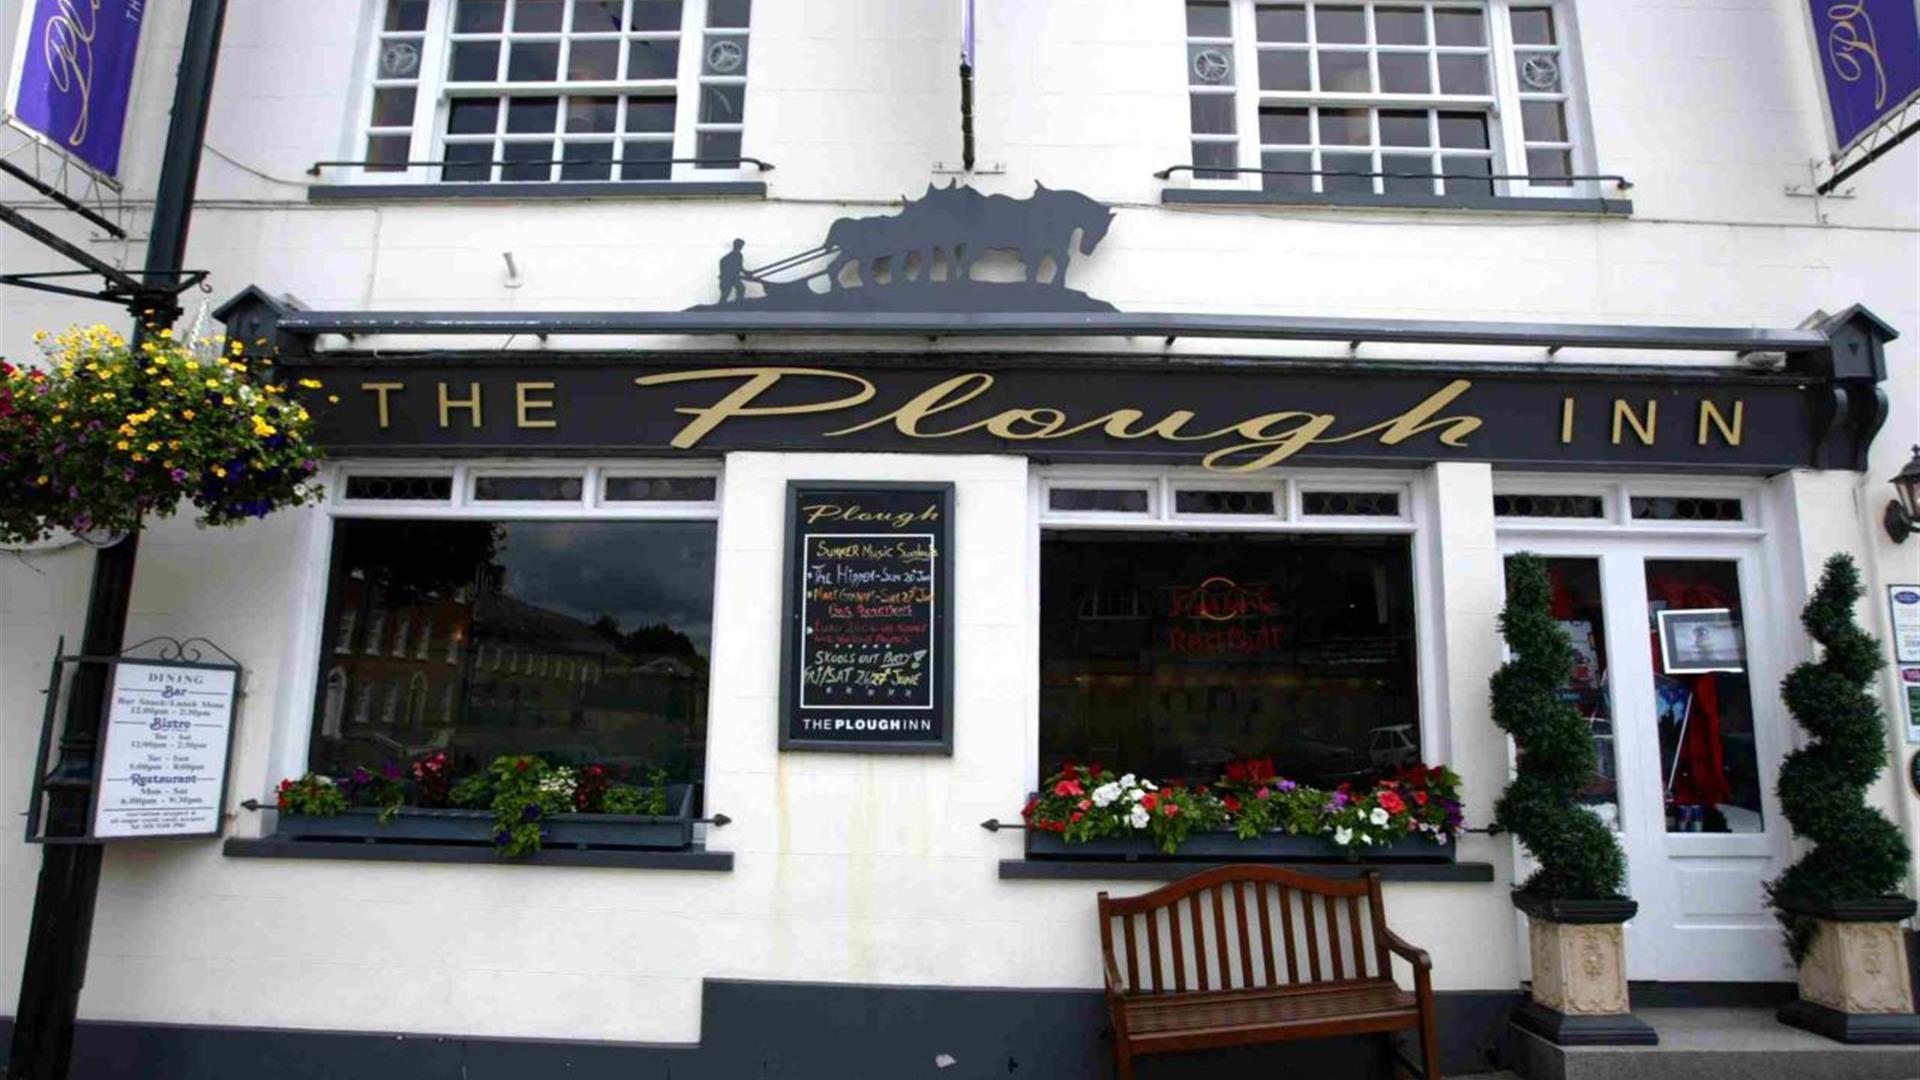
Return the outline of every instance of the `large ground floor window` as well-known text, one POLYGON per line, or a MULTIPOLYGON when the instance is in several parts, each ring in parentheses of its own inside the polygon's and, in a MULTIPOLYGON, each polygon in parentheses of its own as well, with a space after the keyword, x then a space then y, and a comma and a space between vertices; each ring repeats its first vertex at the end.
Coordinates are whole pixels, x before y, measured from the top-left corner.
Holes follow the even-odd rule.
POLYGON ((699 782, 704 763, 716 530, 712 521, 588 521, 358 520, 336 520, 310 755, 311 769, 333 775, 398 766, 440 751, 456 776, 477 772, 499 755, 536 755, 555 765, 601 765, 636 778, 661 768, 675 781, 699 782))
POLYGON ((1049 775, 1070 759, 1157 777, 1210 780, 1228 760, 1270 756, 1281 774, 1314 785, 1370 782, 1421 758, 1410 538, 1397 535, 1049 530, 1041 541, 1041 699, 1039 776, 1049 775))

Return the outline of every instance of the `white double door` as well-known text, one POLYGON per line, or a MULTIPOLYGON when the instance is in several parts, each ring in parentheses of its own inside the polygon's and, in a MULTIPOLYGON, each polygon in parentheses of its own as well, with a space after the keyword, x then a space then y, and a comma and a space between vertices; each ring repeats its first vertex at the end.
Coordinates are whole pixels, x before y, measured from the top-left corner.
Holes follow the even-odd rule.
POLYGON ((1757 541, 1529 537, 1502 542, 1503 554, 1529 550, 1546 558, 1554 585, 1555 616, 1575 640, 1580 669, 1565 693, 1593 726, 1602 768, 1582 799, 1611 821, 1628 859, 1629 891, 1640 908, 1627 930, 1630 979, 1667 981, 1790 981, 1793 977, 1777 925, 1765 905, 1763 884, 1781 871, 1790 855, 1789 835, 1773 792, 1791 723, 1777 689, 1796 624, 1765 577, 1757 541), (1658 613, 1671 612, 1664 655, 1658 613))

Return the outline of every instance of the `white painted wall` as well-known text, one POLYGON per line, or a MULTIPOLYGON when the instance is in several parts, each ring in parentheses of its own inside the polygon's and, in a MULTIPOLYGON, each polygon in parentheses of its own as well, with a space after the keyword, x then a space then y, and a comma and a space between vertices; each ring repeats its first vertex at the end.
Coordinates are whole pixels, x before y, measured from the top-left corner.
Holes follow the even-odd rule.
MULTIPOLYGON (((1033 584, 1025 575, 1026 467, 1017 459, 735 455, 727 462, 710 772, 713 805, 738 819, 711 841, 738 853, 732 875, 229 860, 210 845, 117 848, 108 855, 84 1015, 101 1018, 674 1040, 697 1037, 699 978, 713 976, 1026 986, 1097 984, 1087 883, 1000 883, 993 866, 1019 844, 976 823, 1014 812, 1034 765, 1033 584), (777 518, 784 479, 804 475, 953 479, 959 486, 959 715, 954 759, 776 755, 773 744, 777 518), (169 934, 147 932, 165 902, 169 934)), ((1852 182, 1850 200, 1791 198, 1826 141, 1799 0, 1722 0, 1706 6, 1582 2, 1579 29, 1600 167, 1635 180, 1630 220, 1440 212, 1165 208, 1151 171, 1187 157, 1181 6, 1168 0, 980 0, 979 158, 1007 166, 981 188, 1023 194, 1037 179, 1115 203, 1120 215, 1099 255, 1074 267, 1071 283, 1127 309, 1791 327, 1812 310, 1864 303, 1908 334, 1889 349, 1891 419, 1866 474, 1817 476, 1796 489, 1803 568, 1842 548, 1869 558, 1876 583, 1920 580, 1920 541, 1894 548, 1876 525, 1893 474, 1920 437, 1920 150, 1909 144, 1852 182)), ((365 12, 359 0, 279 0, 231 5, 188 265, 212 269, 215 302, 253 282, 320 308, 673 309, 712 299, 714 261, 737 234, 755 259, 813 247, 829 222, 923 190, 933 161, 957 159, 956 12, 946 0, 763 0, 756 5, 745 151, 778 163, 766 201, 450 202, 341 207, 307 203, 305 168, 346 150, 365 12), (506 289, 502 251, 515 251, 526 285, 506 289)), ((304 514, 290 514, 229 533, 162 524, 144 543, 130 638, 162 630, 240 643, 251 675, 235 766, 236 798, 264 792, 293 733, 273 730, 289 685, 291 619, 307 617, 304 514)), ((1445 706, 1476 821, 1484 818, 1505 761, 1476 694, 1498 652, 1484 637, 1497 602, 1490 530, 1473 507, 1445 506, 1434 527, 1445 567, 1445 706)), ((69 551, 22 560, 0 555, 0 711, 0 806, 21 807, 44 667, 57 634, 77 635, 89 557, 69 551)), ((1401 933, 1433 950, 1443 987, 1511 986, 1518 977, 1505 845, 1472 837, 1464 854, 1497 863, 1495 885, 1390 885, 1389 909, 1401 933)), ((138 266, 185 5, 152 4, 126 160, 133 243, 88 241, 92 251, 138 266)), ((0 1011, 15 996, 37 851, 0 836, 0 1011)), ((33 329, 119 316, 111 309, 12 290, 0 294, 0 355, 26 355, 33 329)), ((57 259, 0 232, 0 267, 55 268, 57 259)), ((1468 465, 1428 475, 1433 492, 1485 491, 1484 470, 1468 465)), ((1878 792, 1919 841, 1920 801, 1890 780, 1878 792)), ((1142 342, 995 342, 989 348, 1158 349, 1142 342)), ((712 357, 739 346, 707 339, 679 343, 712 357)), ((0 0, 0 28, 15 25, 23 0, 0 0)), ((1541 359, 1520 350, 1481 350, 1475 358, 1541 359)), ((1629 359, 1568 350, 1561 361, 1629 359)), ((1731 365, 1715 355, 1657 359, 1731 365)))

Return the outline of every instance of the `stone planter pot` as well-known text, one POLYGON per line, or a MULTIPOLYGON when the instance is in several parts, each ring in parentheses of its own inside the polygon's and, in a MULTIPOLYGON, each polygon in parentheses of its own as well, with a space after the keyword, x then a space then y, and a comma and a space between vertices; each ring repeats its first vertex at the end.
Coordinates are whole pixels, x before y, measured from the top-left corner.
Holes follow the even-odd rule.
MULTIPOLYGON (((494 828, 493 813, 482 810, 402 808, 383 824, 376 808, 354 807, 332 816, 279 814, 275 835, 282 839, 321 842, 410 843, 454 844, 491 847, 494 828)), ((545 818, 543 847, 671 850, 688 848, 693 842, 693 786, 686 784, 668 785, 668 815, 560 814, 545 818)))
POLYGON ((1916 901, 1897 897, 1833 903, 1803 902, 1776 896, 1776 905, 1785 913, 1814 920, 1813 940, 1798 970, 1799 999, 1780 1008, 1779 1021, 1846 1043, 1920 1044, 1920 1014, 1916 1016, 1902 923, 1916 913, 1916 901))
POLYGON ((1514 1011, 1514 1024, 1558 1045, 1657 1045, 1658 1037, 1651 1027, 1631 1014, 1626 974, 1624 924, 1637 913, 1637 903, 1629 899, 1578 900, 1546 899, 1515 891, 1512 902, 1529 917, 1529 946, 1533 974, 1530 999, 1514 1011))

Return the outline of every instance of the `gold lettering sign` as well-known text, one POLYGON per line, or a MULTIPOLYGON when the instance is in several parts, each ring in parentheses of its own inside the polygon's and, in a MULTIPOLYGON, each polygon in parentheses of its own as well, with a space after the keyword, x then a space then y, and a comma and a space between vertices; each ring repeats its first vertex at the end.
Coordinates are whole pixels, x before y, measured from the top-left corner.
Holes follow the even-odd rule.
POLYGON ((1613 404, 1613 413, 1611 439, 1614 446, 1622 443, 1623 425, 1630 427, 1643 445, 1654 446, 1656 439, 1657 401, 1652 399, 1646 401, 1645 423, 1626 400, 1616 399, 1613 404))
POLYGON ((481 428, 482 419, 480 386, 478 382, 470 382, 468 396, 463 399, 449 399, 447 382, 439 382, 437 386, 439 417, 439 427, 444 430, 450 426, 450 413, 454 408, 468 410, 471 428, 481 428))
POLYGON ((1702 399, 1700 405, 1697 438, 1697 444, 1704 447, 1708 444, 1710 424, 1719 431, 1720 435, 1729 446, 1738 447, 1741 443, 1744 414, 1744 400, 1734 401, 1731 426, 1713 401, 1702 399))
POLYGON ((388 429, 390 422, 389 393, 405 389, 402 382, 367 382, 361 384, 361 389, 377 394, 377 404, 378 426, 382 429, 388 429))
POLYGON ((535 410, 549 410, 555 406, 551 399, 535 399, 530 395, 535 391, 553 391, 556 383, 549 381, 515 382, 516 425, 521 428, 557 428, 557 422, 551 419, 532 419, 529 414, 535 410))

